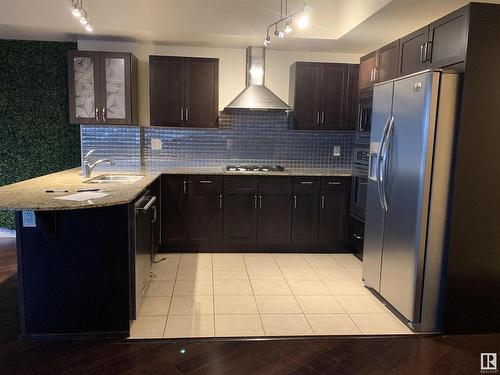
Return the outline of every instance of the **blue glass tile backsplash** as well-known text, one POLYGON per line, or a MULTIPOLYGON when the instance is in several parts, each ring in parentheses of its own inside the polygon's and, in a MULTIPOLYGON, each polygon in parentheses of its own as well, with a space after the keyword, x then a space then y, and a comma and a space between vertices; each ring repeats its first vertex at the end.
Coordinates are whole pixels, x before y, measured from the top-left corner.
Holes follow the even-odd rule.
POLYGON ((291 117, 285 112, 241 112, 228 114, 221 113, 218 129, 146 127, 114 127, 91 125, 81 125, 82 154, 91 149, 96 149, 96 157, 111 157, 118 163, 112 170, 137 170, 142 164, 149 170, 162 170, 169 167, 219 167, 230 164, 259 164, 282 165, 289 168, 319 168, 350 169, 355 133, 347 131, 304 131, 291 129, 291 117), (152 150, 152 141, 157 144, 161 141, 161 150, 152 150), (340 146, 340 156, 334 156, 334 146, 340 146))

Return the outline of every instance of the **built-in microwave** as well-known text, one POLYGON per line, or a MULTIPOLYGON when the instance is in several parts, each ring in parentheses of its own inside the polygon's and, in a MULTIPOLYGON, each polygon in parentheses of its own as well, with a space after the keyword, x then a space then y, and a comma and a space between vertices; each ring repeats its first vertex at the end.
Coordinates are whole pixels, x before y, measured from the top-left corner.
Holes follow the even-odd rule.
POLYGON ((358 108, 358 116, 356 130, 356 138, 361 141, 357 143, 366 143, 367 139, 369 143, 371 128, 372 117, 373 97, 373 92, 368 92, 366 93, 360 93, 359 97, 358 108))

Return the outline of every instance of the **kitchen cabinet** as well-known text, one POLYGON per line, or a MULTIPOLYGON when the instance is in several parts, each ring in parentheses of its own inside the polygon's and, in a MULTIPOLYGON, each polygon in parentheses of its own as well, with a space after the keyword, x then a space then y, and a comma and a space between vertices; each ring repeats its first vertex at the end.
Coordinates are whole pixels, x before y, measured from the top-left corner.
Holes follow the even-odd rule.
POLYGON ((359 71, 359 91, 371 90, 375 82, 375 72, 377 65, 377 50, 371 53, 364 56, 360 58, 359 71))
POLYGON ((356 64, 315 63, 305 62, 298 62, 292 65, 290 75, 290 99, 293 109, 295 128, 303 130, 343 130, 354 127, 355 123, 353 114, 356 110, 357 102, 356 98, 358 69, 356 64))
POLYGON ((319 202, 320 180, 318 177, 308 178, 294 178, 293 191, 292 230, 292 241, 294 244, 303 243, 309 244, 318 242, 318 226, 319 202))
POLYGON ((137 59, 132 53, 123 53, 87 51, 78 51, 74 50, 68 52, 68 69, 70 122, 76 124, 93 124, 132 125, 138 123, 137 59))
POLYGON ((258 177, 242 177, 234 176, 234 177, 224 177, 223 225, 223 242, 227 243, 252 244, 256 243, 257 239, 258 188, 258 177))
POLYGON ((428 39, 428 25, 400 39, 400 50, 399 57, 398 76, 402 76, 427 69, 426 55, 426 51, 428 39))
POLYGON ((187 239, 189 243, 220 243, 222 239, 222 220, 223 198, 223 184, 222 177, 218 176, 188 176, 187 218, 188 222, 187 227, 188 238, 187 239))
POLYGON ((152 222, 152 249, 151 260, 154 261, 155 256, 159 249, 161 243, 162 221, 162 216, 161 212, 162 206, 162 179, 158 178, 150 187, 150 195, 155 197, 156 199, 152 222))
POLYGON ((150 56, 149 60, 150 94, 150 124, 158 126, 197 127, 216 127, 218 114, 218 59, 208 58, 175 57, 165 56, 150 56))
POLYGON ((292 189, 291 178, 275 177, 267 177, 259 179, 259 200, 258 204, 259 208, 258 217, 258 242, 266 244, 274 243, 285 244, 290 243, 291 223, 291 201, 292 189))
POLYGON ((162 243, 169 245, 172 244, 182 244, 186 242, 187 236, 187 215, 186 211, 187 193, 187 177, 180 175, 163 175, 162 180, 162 243))
POLYGON ((322 244, 345 242, 347 227, 347 218, 349 182, 347 178, 321 178, 320 206, 319 223, 319 243, 322 244))
POLYGON ((372 91, 374 84, 396 78, 398 71, 399 45, 399 40, 398 40, 383 47, 360 58, 359 73, 359 92, 365 92, 372 91))
POLYGON ((361 260, 363 260, 364 231, 364 222, 353 216, 349 214, 349 230, 348 241, 349 247, 353 250, 353 254, 361 260))

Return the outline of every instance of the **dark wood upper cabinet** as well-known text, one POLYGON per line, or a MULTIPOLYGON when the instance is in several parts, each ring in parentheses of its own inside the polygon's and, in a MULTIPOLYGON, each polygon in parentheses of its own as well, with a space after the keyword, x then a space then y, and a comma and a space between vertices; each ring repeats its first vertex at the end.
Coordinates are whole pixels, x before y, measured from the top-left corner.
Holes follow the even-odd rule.
POLYGON ((354 114, 357 102, 355 98, 357 90, 357 79, 358 73, 356 64, 317 63, 297 62, 291 66, 290 81, 290 101, 293 106, 295 128, 303 130, 342 130, 354 127, 354 114))
POLYGON ((377 50, 371 53, 360 58, 359 71, 359 90, 363 91, 372 89, 375 82, 375 72, 377 65, 377 50))
POLYGON ((218 59, 208 58, 175 57, 163 56, 150 56, 149 63, 150 73, 150 124, 157 126, 202 127, 216 127, 218 114, 218 59))
POLYGON ((137 60, 135 56, 130 53, 100 52, 92 51, 79 51, 73 50, 68 52, 68 67, 69 101, 70 122, 77 124, 100 124, 123 125, 133 125, 138 123, 138 107, 137 60))
POLYGON ((399 40, 385 46, 378 50, 378 60, 376 72, 376 82, 384 82, 393 79, 397 78, 398 70, 399 46, 399 40))
MULTIPOLYGON (((469 17, 469 7, 464 7, 430 24, 429 29, 429 39, 426 58, 431 68, 443 68, 459 64, 465 61, 467 41, 469 17)), ((456 70, 462 70, 460 67, 456 70)))
POLYGON ((344 110, 343 127, 347 130, 352 130, 356 129, 358 120, 358 102, 359 94, 358 90, 359 82, 359 65, 355 64, 349 64, 348 84, 348 88, 347 101, 344 110))
POLYGON ((398 76, 402 76, 427 69, 426 52, 428 44, 429 27, 426 26, 400 39, 400 50, 399 57, 398 76))
POLYGON ((315 129, 319 124, 319 117, 321 105, 321 92, 320 88, 321 72, 321 65, 314 63, 298 63, 291 66, 290 89, 290 102, 293 106, 293 112, 296 127, 300 129, 315 129))

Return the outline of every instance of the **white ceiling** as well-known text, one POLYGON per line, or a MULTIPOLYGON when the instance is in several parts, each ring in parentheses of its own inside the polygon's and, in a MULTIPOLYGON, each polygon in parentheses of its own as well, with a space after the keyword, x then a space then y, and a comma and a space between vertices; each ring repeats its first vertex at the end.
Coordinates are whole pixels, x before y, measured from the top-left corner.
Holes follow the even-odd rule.
MULTIPOLYGON (((280 0, 84 0, 84 5, 95 28, 92 38, 111 40, 115 39, 178 45, 229 47, 244 47, 248 45, 261 45, 268 25, 279 18, 280 0)), ((294 50, 364 53, 396 39, 469 2, 465 0, 305 0, 312 8, 310 27, 302 31, 296 30, 284 40, 273 39, 272 48, 294 50)), ((0 38, 56 40, 75 40, 89 37, 70 12, 71 0, 0 0, 0 38)), ((301 7, 304 0, 289 0, 288 8, 290 12, 301 7)))

